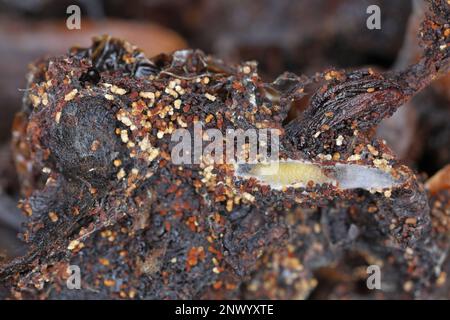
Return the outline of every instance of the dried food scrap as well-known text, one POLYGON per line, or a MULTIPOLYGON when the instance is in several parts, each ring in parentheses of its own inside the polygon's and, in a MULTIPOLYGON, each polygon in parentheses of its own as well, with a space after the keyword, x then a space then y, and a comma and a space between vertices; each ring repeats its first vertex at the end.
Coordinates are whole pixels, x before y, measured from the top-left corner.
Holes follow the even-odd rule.
MULTIPOLYGON (((185 50, 148 59, 137 49, 126 42, 106 37, 97 38, 89 49, 75 48, 67 55, 37 62, 28 76, 29 85, 22 113, 17 116, 14 128, 16 162, 25 197, 20 206, 30 219, 23 237, 31 245, 28 254, 3 265, 0 271, 0 294, 15 298, 306 298, 312 296, 324 271, 346 263, 349 256, 358 256, 363 264, 380 264, 391 290, 376 293, 377 297, 414 298, 432 294, 448 250, 439 229, 434 228, 426 191, 411 169, 401 164, 384 142, 373 137, 374 127, 438 75, 449 71, 449 27, 450 5, 443 1, 429 1, 431 10, 421 27, 425 53, 419 62, 400 72, 379 73, 369 69, 354 71, 327 70, 311 79, 286 73, 269 85, 258 76, 254 62, 231 66, 195 50, 185 50), (239 166, 215 163, 205 158, 198 164, 173 164, 171 135, 178 128, 191 130, 198 121, 206 128, 218 129, 225 137, 227 129, 275 128, 281 131, 279 147, 282 163, 280 176, 276 180, 264 179, 265 167, 259 164, 239 166), (283 124, 291 103, 304 95, 306 86, 312 81, 321 84, 303 115, 287 124, 283 124), (69 290, 66 286, 68 265, 78 265, 82 271, 82 290, 69 290), (304 183, 292 183, 291 174, 304 183)), ((335 272, 337 278, 358 279, 349 268, 348 274, 335 272)))
MULTIPOLYGON (((381 138, 386 140, 399 159, 405 160, 408 164, 416 165, 420 172, 424 171, 431 175, 450 162, 450 124, 448 120, 450 116, 450 78, 448 74, 434 81, 431 85, 411 99, 404 108, 400 108, 393 116, 383 121, 377 129, 377 135, 381 138)), ((409 20, 408 27, 403 46, 395 64, 395 69, 402 69, 415 62, 420 58, 421 50, 417 33, 426 11, 426 3, 422 1, 413 1, 413 12, 409 20)))
MULTIPOLYGON (((18 88, 24 88, 25 83, 23 75, 29 62, 43 55, 50 56, 66 53, 68 47, 76 43, 86 44, 90 42, 90 38, 94 35, 109 33, 125 38, 134 43, 141 45, 141 49, 148 55, 158 54, 162 52, 171 52, 179 49, 186 48, 186 43, 180 36, 172 31, 153 24, 111 19, 105 19, 101 21, 94 21, 84 17, 84 23, 83 32, 67 32, 66 28, 61 28, 59 22, 51 20, 41 21, 42 16, 31 22, 28 15, 21 18, 16 15, 5 14, 5 3, 1 3, 0 36, 0 42, 3 44, 0 49, 3 58, 0 62, 0 67, 3 71, 3 75, 0 79, 0 94, 2 98, 0 105, 0 141, 4 142, 10 136, 9 132, 14 113, 20 111, 21 103, 21 97, 16 93, 18 88), (147 41, 150 37, 153 41, 147 41)), ((45 3, 48 8, 40 13, 54 11, 54 17, 65 12, 58 1, 45 3)))

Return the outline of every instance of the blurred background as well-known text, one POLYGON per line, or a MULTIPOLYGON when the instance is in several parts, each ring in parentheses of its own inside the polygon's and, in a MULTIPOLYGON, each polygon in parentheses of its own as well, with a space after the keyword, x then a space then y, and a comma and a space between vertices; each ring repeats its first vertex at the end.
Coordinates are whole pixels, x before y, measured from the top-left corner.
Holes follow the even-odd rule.
MULTIPOLYGON (((88 46, 93 35, 108 34, 125 39, 141 48, 149 56, 184 48, 198 48, 232 62, 247 60, 258 60, 260 73, 264 80, 271 81, 284 71, 311 75, 328 67, 353 68, 369 66, 383 70, 403 68, 417 59, 421 52, 416 37, 424 7, 421 0, 183 0, 136 0, 120 1, 85 0, 81 1, 31 0, 0 0, 0 233, 0 258, 20 254, 24 249, 16 236, 24 219, 15 205, 20 197, 9 142, 14 114, 21 108, 22 90, 26 87, 25 76, 29 63, 44 55, 64 54, 72 45, 88 46), (370 30, 366 28, 367 6, 377 4, 381 10, 381 30, 370 30), (81 30, 70 30, 66 27, 67 7, 74 4, 81 8, 81 30)), ((398 156, 424 176, 430 176, 450 162, 450 77, 447 75, 422 92, 392 117, 382 123, 377 134, 388 141, 398 156)), ((289 117, 295 117, 304 110, 307 100, 293 106, 289 117)))

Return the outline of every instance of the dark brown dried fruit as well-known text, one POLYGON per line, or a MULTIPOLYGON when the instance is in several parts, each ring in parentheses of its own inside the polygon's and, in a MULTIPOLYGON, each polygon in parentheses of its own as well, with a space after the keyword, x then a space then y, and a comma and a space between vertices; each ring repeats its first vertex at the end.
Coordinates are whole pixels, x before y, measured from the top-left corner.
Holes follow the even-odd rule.
POLYGON ((400 298, 423 297, 429 295, 440 275, 441 264, 448 248, 434 228, 426 192, 412 171, 397 160, 385 143, 372 137, 374 127, 438 75, 449 71, 448 23, 450 11, 447 1, 430 1, 432 11, 423 24, 422 37, 426 44, 423 59, 401 72, 379 73, 369 69, 349 72, 329 70, 312 79, 285 73, 272 84, 263 83, 256 72, 255 64, 228 65, 199 51, 185 50, 149 59, 128 43, 106 37, 95 39, 92 48, 73 50, 68 56, 37 62, 32 70, 24 108, 17 124, 22 133, 15 138, 16 153, 33 164, 21 173, 27 196, 22 206, 31 216, 24 238, 31 244, 29 253, 0 268, 0 279, 9 296, 16 298, 273 298, 304 298, 310 296, 317 283, 314 277, 323 270, 346 262, 349 256, 359 256, 363 264, 380 263, 393 290, 376 295, 400 298), (206 162, 181 166, 171 162, 171 134, 176 128, 185 127, 192 131, 195 120, 225 133, 226 129, 277 128, 282 130, 280 156, 297 164, 313 163, 312 182, 298 186, 286 185, 276 188, 256 177, 237 176, 235 166, 206 162), (315 82, 324 83, 315 93, 303 116, 283 126, 291 101, 303 96, 306 85, 315 82), (71 291, 66 288, 66 269, 69 264, 80 265, 84 290, 71 291), (334 170, 338 178, 357 181, 351 188, 317 180, 317 167, 325 175, 334 170), (100 72, 100 83, 80 83, 80 77, 93 67, 100 72))

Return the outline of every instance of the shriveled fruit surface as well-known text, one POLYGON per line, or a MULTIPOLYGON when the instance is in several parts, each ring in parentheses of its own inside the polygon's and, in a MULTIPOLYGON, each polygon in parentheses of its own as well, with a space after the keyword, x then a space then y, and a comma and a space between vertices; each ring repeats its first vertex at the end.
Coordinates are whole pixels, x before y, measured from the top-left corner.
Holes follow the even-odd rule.
POLYGON ((2 298, 142 298, 159 299, 224 298, 313 298, 319 285, 330 284, 330 296, 356 298, 363 294, 358 285, 364 277, 363 265, 380 265, 385 290, 364 293, 375 298, 418 298, 447 295, 444 265, 448 249, 446 220, 449 204, 448 190, 437 188, 432 199, 412 170, 398 161, 384 141, 374 138, 375 126, 437 77, 449 71, 450 6, 446 0, 429 1, 430 11, 421 26, 420 34, 424 50, 420 61, 403 70, 381 73, 371 69, 351 71, 329 69, 310 78, 285 72, 272 83, 264 83, 258 75, 255 62, 230 65, 196 50, 185 50, 149 59, 127 42, 107 37, 96 38, 90 48, 74 48, 68 55, 37 61, 29 74, 23 110, 16 118, 14 129, 15 158, 24 198, 20 207, 29 217, 28 228, 22 237, 31 244, 28 254, 2 265, 0 275, 2 298), (219 164, 203 158, 200 164, 173 164, 171 135, 177 128, 192 130, 199 121, 205 129, 214 128, 226 135, 226 129, 280 129, 281 173, 276 182, 262 179, 263 167, 244 168, 231 164, 219 164), (284 123, 291 103, 302 98, 312 83, 318 87, 304 113, 288 123, 284 123), (82 290, 69 290, 66 285, 68 265, 79 265, 82 276, 82 290), (290 175, 308 183, 290 184, 290 175))

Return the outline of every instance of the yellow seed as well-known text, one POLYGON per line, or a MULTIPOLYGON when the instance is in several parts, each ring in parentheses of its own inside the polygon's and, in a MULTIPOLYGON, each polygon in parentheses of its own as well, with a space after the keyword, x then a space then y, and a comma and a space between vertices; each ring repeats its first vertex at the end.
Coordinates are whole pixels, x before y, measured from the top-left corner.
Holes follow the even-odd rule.
POLYGON ((71 251, 75 249, 76 247, 80 245, 80 244, 79 240, 74 240, 70 242, 68 248, 68 250, 72 250, 71 251))
POLYGON ((114 100, 114 96, 109 94, 105 94, 104 96, 106 99, 111 101, 114 100))
POLYGON ((110 92, 120 95, 122 95, 126 93, 126 90, 122 88, 116 87, 118 86, 113 85, 110 90, 112 91, 110 92))
POLYGON ((155 98, 155 93, 151 92, 141 92, 139 93, 140 97, 154 100, 155 98))
POLYGON ((216 97, 208 93, 206 93, 205 96, 208 100, 213 101, 217 100, 216 99, 216 97))
POLYGON ((115 285, 115 281, 111 279, 105 279, 104 281, 104 285, 108 287, 111 287, 115 285))
POLYGON ((175 109, 180 109, 181 105, 181 101, 182 100, 178 99, 174 101, 174 105, 175 109))
POLYGON ((59 218, 58 219, 58 215, 55 212, 51 211, 53 212, 49 212, 48 217, 49 215, 50 220, 55 223, 56 222, 57 222, 59 218))
POLYGON ((120 180, 125 177, 126 174, 124 169, 122 167, 117 174, 117 178, 120 180))
POLYGON ((72 91, 65 95, 64 99, 65 101, 69 101, 73 99, 76 95, 78 91, 77 89, 73 89, 72 91))

